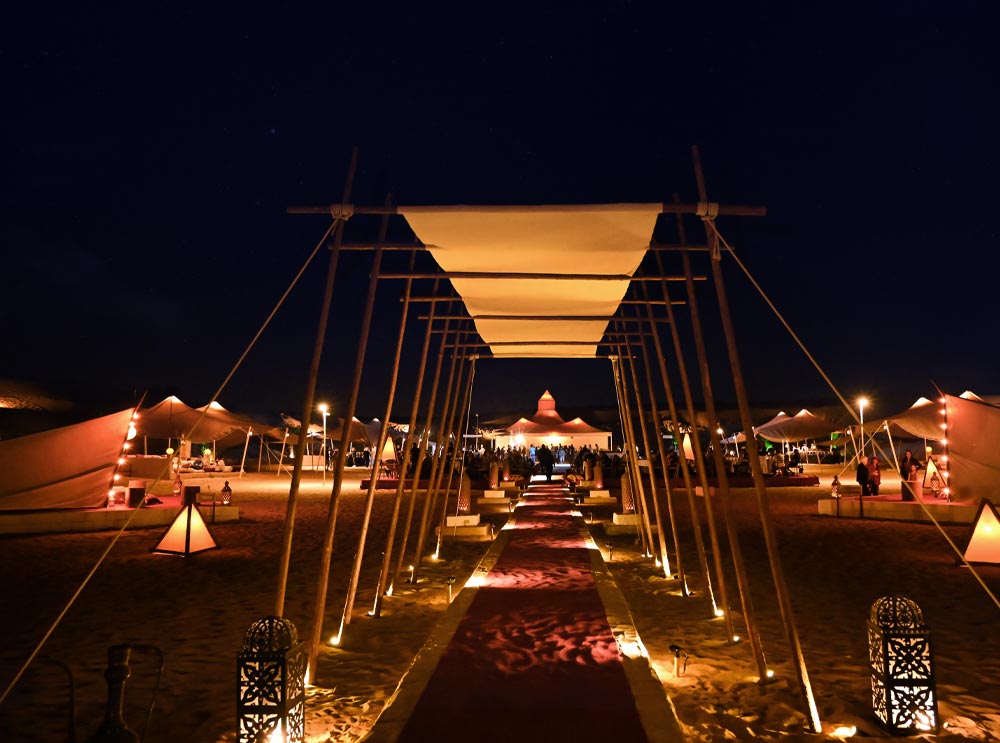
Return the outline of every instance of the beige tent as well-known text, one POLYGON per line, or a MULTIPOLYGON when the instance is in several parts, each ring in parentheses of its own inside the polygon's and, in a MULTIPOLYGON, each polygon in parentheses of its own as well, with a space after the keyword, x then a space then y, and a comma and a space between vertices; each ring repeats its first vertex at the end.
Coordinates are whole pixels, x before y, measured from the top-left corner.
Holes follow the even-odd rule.
POLYGON ((65 427, 0 442, 0 511, 99 507, 107 505, 109 489, 128 434, 133 409, 127 410, 65 427))

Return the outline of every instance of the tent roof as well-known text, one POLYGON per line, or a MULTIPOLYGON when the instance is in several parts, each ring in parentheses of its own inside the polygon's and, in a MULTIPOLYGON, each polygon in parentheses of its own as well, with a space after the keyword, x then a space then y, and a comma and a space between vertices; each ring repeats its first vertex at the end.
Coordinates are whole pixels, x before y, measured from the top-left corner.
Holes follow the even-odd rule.
POLYGON ((139 435, 155 438, 186 438, 192 441, 204 442, 221 440, 238 431, 245 433, 251 427, 256 431, 262 431, 268 427, 232 413, 215 401, 199 408, 192 408, 175 396, 170 396, 146 410, 140 411, 136 424, 139 435))
POLYGON ((792 442, 823 437, 841 428, 839 425, 815 415, 806 409, 802 409, 793 417, 781 412, 771 420, 755 429, 757 435, 774 442, 792 442))
POLYGON ((463 277, 450 279, 474 321, 478 332, 494 356, 521 357, 592 357, 623 297, 649 245, 662 203, 561 206, 446 206, 402 207, 398 209, 444 271, 451 273, 538 274, 538 278, 463 277), (573 279, 543 278, 547 275, 574 275, 573 279))

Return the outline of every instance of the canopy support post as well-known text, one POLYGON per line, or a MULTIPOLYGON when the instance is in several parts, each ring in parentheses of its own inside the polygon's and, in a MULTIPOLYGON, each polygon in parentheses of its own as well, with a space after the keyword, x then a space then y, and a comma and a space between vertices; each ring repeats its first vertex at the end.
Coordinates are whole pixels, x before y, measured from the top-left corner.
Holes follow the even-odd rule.
MULTIPOLYGON (((651 428, 657 444, 657 452, 660 458, 664 481, 665 497, 675 551, 675 562, 678 579, 681 585, 681 594, 686 597, 690 595, 680 549, 680 541, 673 501, 673 490, 669 475, 666 452, 663 444, 661 415, 656 402, 656 394, 646 341, 640 339, 640 345, 648 393, 650 400, 651 428)), ((658 527, 661 531, 661 550, 666 551, 658 503, 654 502, 656 506, 656 515, 658 527)), ((650 469, 651 481, 655 474, 651 465, 650 469)), ((635 314, 639 317, 640 309, 636 306, 635 314)), ((654 339, 659 334, 654 332, 654 339)))
MULTIPOLYGON (((412 496, 408 509, 406 521, 401 537, 401 542, 390 588, 391 593, 399 578, 405 556, 409 533, 411 529, 417 495, 423 467, 429 445, 430 429, 433 417, 444 358, 448 344, 448 338, 447 333, 450 322, 446 321, 445 330, 438 352, 434 375, 430 389, 430 396, 424 426, 420 436, 421 443, 412 479, 412 496)), ((428 323, 428 335, 432 332, 428 323)))
MULTIPOLYGON (((436 449, 433 457, 427 492, 421 513, 421 517, 417 534, 417 543, 414 550, 410 582, 415 585, 419 580, 422 554, 426 539, 426 531, 430 520, 431 502, 436 494, 435 484, 443 458, 447 456, 448 450, 447 430, 453 397, 457 384, 456 374, 461 372, 461 366, 458 362, 460 357, 457 348, 453 350, 446 382, 444 400, 439 418, 439 428, 436 449)), ((456 338, 456 343, 465 338, 465 331, 460 331, 456 338)))
POLYGON ((458 515, 461 502, 461 496, 462 478, 465 471, 464 440, 463 433, 467 428, 473 384, 475 375, 475 367, 476 355, 468 359, 470 366, 461 405, 456 407, 452 428, 454 432, 456 444, 448 472, 448 478, 443 492, 441 512, 435 550, 433 556, 436 560, 440 557, 447 518, 447 512, 448 498, 455 469, 455 457, 459 455, 460 449, 462 457, 459 473, 459 485, 458 496, 456 500, 456 515, 458 515), (459 441, 463 444, 460 448, 459 441))
POLYGON ((653 550, 651 532, 645 514, 645 500, 638 460, 637 445, 635 439, 635 430, 624 372, 622 356, 626 350, 619 344, 616 348, 619 354, 618 359, 620 394, 624 423, 624 435, 627 452, 628 470, 635 502, 636 514, 639 518, 637 529, 644 557, 651 557, 653 550))
MULTIPOLYGON (((656 540, 652 536, 648 510, 644 510, 644 523, 647 529, 651 550, 659 549, 661 566, 665 578, 669 579, 673 577, 667 553, 665 531, 662 520, 652 462, 652 452, 649 441, 647 427, 637 372, 637 363, 632 356, 631 342, 627 336, 625 342, 625 348, 629 361, 629 368, 636 404, 636 410, 641 437, 647 460, 650 478, 650 499, 653 505, 653 511, 657 529, 656 540)), ((638 342, 644 346, 641 337, 638 342)), ((620 325, 624 330, 624 322, 620 325)), ((641 469, 639 473, 641 479, 641 469)))
MULTIPOLYGON (((330 254, 324 291, 314 343, 313 354, 307 378, 299 438, 299 457, 293 469, 286 511, 274 608, 275 616, 283 616, 298 494, 301 478, 304 446, 308 433, 308 427, 314 401, 315 390, 331 306, 339 253, 338 247, 342 241, 345 221, 336 217, 333 224, 321 240, 325 241, 332 228, 334 239, 330 254)), ((355 148, 352 153, 344 188, 342 202, 346 204, 350 202, 359 151, 355 148)), ((277 469, 280 476, 282 466, 280 461, 277 469)))
MULTIPOLYGON (((351 575, 337 638, 337 644, 341 642, 346 624, 350 623, 354 605, 374 502, 379 471, 395 394, 409 305, 408 299, 411 292, 412 279, 406 279, 403 308, 395 353, 385 414, 372 458, 372 466, 365 502, 363 519, 354 558, 351 575)), ((388 215, 382 217, 378 235, 378 243, 384 242, 387 235, 388 215)), ((383 251, 377 247, 375 253, 373 273, 377 274, 383 251)), ((412 273, 416 253, 412 252, 410 262, 410 272, 412 273)), ((391 197, 387 195, 386 205, 390 205, 391 197)))
MULTIPOLYGON (((721 450, 721 438, 716 431, 718 418, 711 381, 700 316, 696 303, 694 283, 691 279, 686 287, 697 356, 701 372, 703 395, 707 414, 710 420, 710 437, 718 482, 718 495, 729 542, 741 600, 743 614, 755 663, 761 680, 766 679, 767 667, 757 625, 750 588, 737 529, 732 519, 728 476, 721 450)), ((722 581, 722 567, 718 547, 717 536, 713 534, 716 567, 722 581)), ((683 253, 682 260, 686 276, 691 276, 690 257, 683 253)), ((735 631, 730 618, 728 628, 730 641, 734 641, 735 631)), ((731 606, 725 602, 724 609, 727 616, 731 616, 731 606)), ((710 502, 708 489, 706 492, 706 509, 710 502)), ((709 515, 711 529, 714 530, 713 517, 709 515)), ((708 482, 703 475, 702 482, 708 482)), ((720 582, 720 592, 724 589, 720 582)), ((751 437, 748 442, 756 440, 751 437)))
POLYGON ((343 417, 342 433, 336 466, 333 477, 333 487, 330 500, 321 555, 321 563, 318 578, 310 640, 307 649, 307 683, 315 681, 319 648, 322 633, 337 517, 348 450, 350 445, 352 424, 359 394, 378 283, 382 251, 377 249, 374 254, 365 307, 360 330, 351 391, 343 417))
MULTIPOLYGON (((659 334, 654 332, 653 340, 662 381, 666 394, 667 402, 677 446, 679 467, 684 481, 697 551, 706 589, 710 599, 713 616, 716 617, 729 612, 720 610, 714 592, 711 573, 705 548, 700 515, 694 499, 694 489, 687 459, 683 451, 682 430, 659 334)), ((693 419, 693 402, 678 330, 666 282, 662 282, 663 302, 666 307, 680 378, 689 416, 693 419)), ((647 301, 647 315, 652 315, 652 305, 649 301, 649 293, 643 284, 644 297, 647 301)), ((662 261, 657 253, 657 271, 662 275, 662 261)), ((728 637, 732 637, 731 622, 727 620, 728 637)), ((707 493, 707 480, 703 478, 703 486, 707 493)))
MULTIPOLYGON (((406 475, 409 466, 419 410, 419 402, 421 398, 431 337, 432 322, 428 321, 425 334, 407 432, 403 446, 403 452, 399 459, 398 481, 393 500, 393 509, 379 576, 373 608, 371 613, 373 617, 380 617, 382 602, 389 586, 388 581, 395 535, 398 524, 406 475)), ((412 505, 415 499, 415 486, 411 493, 411 503, 410 514, 412 515, 412 505)), ((433 318, 436 303, 431 305, 430 317, 433 318)), ((435 280, 433 294, 437 292, 439 280, 435 280)), ((407 300, 409 300, 410 282, 407 286, 407 300)))
MULTIPOLYGON (((799 688, 805 704, 811 732, 818 733, 823 729, 812 691, 795 623, 788 591, 783 572, 776 535, 771 518, 768 498, 759 460, 751 457, 751 467, 764 535, 777 596, 787 639, 793 657, 799 688)), ((721 258, 718 236, 709 223, 715 217, 703 216, 710 247, 710 261, 719 307, 742 424, 748 441, 754 436, 749 403, 741 368, 727 295, 721 270, 721 258)), ((693 149, 694 168, 701 201, 708 202, 707 191, 701 166, 699 150, 696 145, 693 149)))

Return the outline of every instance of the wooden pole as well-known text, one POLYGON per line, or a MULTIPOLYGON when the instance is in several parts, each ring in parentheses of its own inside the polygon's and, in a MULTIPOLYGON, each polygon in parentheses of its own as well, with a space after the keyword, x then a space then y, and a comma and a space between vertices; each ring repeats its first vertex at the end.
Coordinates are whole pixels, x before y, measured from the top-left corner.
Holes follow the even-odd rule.
MULTIPOLYGON (((626 513, 625 507, 626 501, 625 487, 627 484, 632 503, 632 507, 638 517, 638 512, 636 504, 636 489, 634 485, 634 467, 630 449, 635 450, 629 431, 623 401, 622 378, 620 355, 613 355, 609 357, 612 363, 613 376, 618 404, 623 443, 623 456, 626 462, 626 472, 622 483, 622 503, 623 513, 626 513)), ((636 542, 644 542, 644 536, 641 526, 637 524, 636 533, 636 542)), ((642 544, 644 554, 646 544, 642 544)))
MULTIPOLYGON (((432 501, 436 490, 435 485, 439 470, 443 465, 443 461, 447 454, 447 429, 452 403, 452 398, 456 391, 456 374, 461 372, 460 355, 456 349, 452 355, 448 374, 444 400, 439 421, 439 429, 437 443, 433 458, 427 493, 421 513, 421 517, 417 535, 417 541, 412 560, 413 569, 411 573, 410 582, 414 584, 418 583, 422 556, 430 517, 432 501)), ((460 333, 457 340, 461 339, 465 333, 460 333)))
MULTIPOLYGON (((435 550, 433 554, 435 559, 439 559, 442 547, 447 515, 448 498, 455 469, 454 458, 464 447, 465 440, 463 435, 468 423, 467 412, 470 408, 471 395, 475 373, 476 356, 469 358, 470 366, 461 406, 458 411, 463 414, 455 416, 454 426, 456 445, 445 488, 443 493, 441 513, 435 550)), ((462 462, 459 478, 459 495, 457 499, 457 507, 461 499, 462 474, 465 470, 465 464, 464 451, 462 451, 462 462)), ((456 516, 459 510, 456 506, 456 516)))
MULTIPOLYGON (((818 711, 811 687, 793 615, 790 598, 784 576, 777 539, 771 517, 768 498, 759 459, 751 457, 750 462, 773 580, 788 643, 791 650, 799 686, 809 719, 811 732, 819 733, 822 729, 818 711)), ((716 232, 708 222, 712 218, 704 217, 707 235, 709 239, 712 274, 715 285, 742 425, 748 442, 753 440, 754 434, 749 403, 741 367, 729 305, 721 269, 721 253, 716 232)), ((700 154, 696 146, 693 150, 693 158, 700 199, 707 202, 707 192, 700 162, 700 154)))
MULTIPOLYGON (((334 242, 330 254, 323 298, 320 310, 312 357, 305 389, 299 438, 299 457, 294 464, 287 505, 279 567, 278 584, 275 597, 274 612, 277 617, 283 615, 298 493, 301 479, 304 446, 308 433, 308 427, 314 401, 315 390, 326 333, 333 293, 339 253, 337 246, 342 242, 345 219, 335 219, 334 242)), ((342 203, 346 204, 350 202, 358 158, 358 149, 354 147, 345 181, 342 203)), ((278 472, 279 476, 282 464, 279 460, 278 472)))
POLYGON ((307 683, 311 683, 316 677, 318 656, 326 610, 326 601, 339 504, 348 449, 351 441, 351 423, 354 417, 359 394, 377 289, 382 253, 376 249, 374 255, 365 307, 360 330, 351 391, 343 417, 342 432, 322 546, 310 640, 308 644, 307 683))
POLYGON ((248 427, 246 439, 240 467, 239 478, 242 479, 245 469, 245 465, 249 443, 253 432, 252 427, 248 427))
MULTIPOLYGON (((411 407, 408 429, 403 446, 403 453, 400 459, 398 481, 393 500, 393 508, 380 571, 372 613, 375 618, 380 617, 383 595, 387 592, 392 553, 399 518, 406 475, 410 461, 412 448, 416 435, 417 420, 419 413, 419 402, 421 397, 426 369, 426 365, 431 339, 431 322, 427 322, 419 366, 416 378, 417 382, 411 407)), ((411 516, 416 495, 414 485, 411 489, 410 510, 411 516)), ((435 281, 433 292, 438 291, 439 281, 435 281)), ((408 293, 410 286, 409 281, 406 288, 408 293)), ((433 305, 431 315, 433 318, 433 305)))
MULTIPOLYGON (((723 617, 728 640, 734 635, 726 588, 725 577, 721 569, 721 559, 715 560, 720 600, 723 608, 719 608, 714 591, 702 531, 699 512, 694 496, 694 488, 689 466, 683 450, 683 432, 672 392, 665 360, 658 335, 654 335, 662 381, 667 392, 667 400, 674 432, 677 439, 679 466, 684 480, 698 555, 712 607, 713 615, 723 617)), ((688 415, 693 431, 696 427, 694 403, 679 333, 666 284, 662 285, 664 303, 667 308, 676 360, 688 415)), ((718 540, 711 508, 712 502, 703 463, 698 469, 701 485, 705 494, 706 514, 713 547, 713 556, 718 555, 718 540)), ((692 439, 692 445, 699 460, 704 463, 700 442, 695 435, 692 439)), ((661 260, 657 255, 657 269, 662 274, 663 269, 661 260)))
POLYGON ((398 557, 390 585, 390 593, 393 591, 399 577, 405 557, 409 533, 411 528, 416 499, 424 461, 425 461, 429 444, 429 434, 437 397, 440 378, 445 354, 448 347, 447 335, 443 335, 439 349, 432 383, 430 389, 430 395, 425 422, 420 438, 422 442, 419 450, 412 481, 413 495, 408 507, 407 517, 401 535, 401 543, 398 552, 398 557))
MULTIPOLYGON (((641 353, 650 403, 651 422, 652 432, 656 440, 658 453, 664 478, 665 497, 671 529, 671 534, 675 550, 675 561, 677 577, 681 584, 682 595, 690 596, 682 560, 676 514, 673 503, 673 494, 667 466, 667 456, 663 443, 661 415, 656 402, 656 394, 646 341, 640 341, 641 353)), ((658 527, 661 531, 661 549, 666 550, 660 517, 659 507, 656 503, 656 515, 658 527)), ((656 476, 651 465, 650 469, 651 479, 656 476)), ((640 311, 637 306, 636 313, 640 311)))
POLYGON ((629 473, 636 506, 636 513, 640 522, 637 528, 644 557, 651 557, 653 552, 653 543, 650 528, 645 513, 645 500, 635 438, 635 430, 624 372, 622 368, 622 360, 625 355, 630 355, 630 351, 626 352, 623 346, 618 345, 617 349, 619 353, 620 393, 626 432, 624 437, 628 450, 629 473))
MULTIPOLYGON (((665 578, 673 578, 673 572, 670 567, 666 543, 666 532, 662 518, 652 461, 652 453, 648 433, 648 426, 641 397, 641 393, 637 371, 637 365, 633 359, 629 365, 630 372, 636 403, 636 409, 640 431, 649 471, 650 494, 657 531, 656 540, 650 535, 651 545, 659 545, 659 562, 665 578)), ((630 340, 626 339, 625 344, 626 351, 631 360, 632 353, 630 340)), ((645 344, 640 341, 643 356, 645 357, 645 344)), ((649 520, 648 513, 644 520, 648 524, 649 520)), ((647 360, 647 373, 648 371, 648 357, 647 360)))
MULTIPOLYGON (((281 472, 283 465, 283 457, 289 435, 288 428, 286 427, 282 445, 279 456, 279 459, 276 473, 276 477, 280 477, 281 472)), ((282 596, 282 608, 283 606, 283 594, 282 596)))
MULTIPOLYGON (((335 645, 341 643, 345 626, 350 623, 359 579, 371 516, 374 504, 379 469, 394 401, 406 324, 409 307, 409 303, 404 301, 390 381, 389 392, 384 417, 377 441, 376 449, 372 457, 372 469, 365 501, 364 513, 353 564, 350 581, 335 645)), ((380 242, 386 239, 388 224, 388 214, 382 218, 378 236, 380 242)), ((412 280, 408 279, 405 284, 404 299, 410 295, 412 280)), ((381 251, 375 250, 375 264, 379 263, 382 255, 381 251)), ((415 261, 415 253, 411 253, 410 264, 411 270, 415 261)), ((387 196, 386 202, 388 206, 391 199, 387 196)))
MULTIPOLYGON (((755 663, 761 680, 767 679, 767 668, 759 633, 737 528, 731 515, 729 482, 721 447, 721 439, 716 429, 718 420, 701 323, 693 282, 688 282, 687 289, 695 346, 701 374, 704 402, 710 423, 709 430, 718 484, 718 496, 723 517, 725 523, 745 621, 755 663)), ((688 254, 682 254, 682 260, 685 272, 690 272, 690 260, 688 254)), ((737 642, 731 619, 727 627, 730 632, 730 642, 737 642)), ((707 512, 711 503, 708 489, 705 489, 705 500, 707 512)), ((716 566, 721 582, 722 576, 722 566, 717 556, 716 566)), ((706 463, 702 454, 697 454, 701 459, 700 472, 704 471, 706 463)), ((718 556, 717 536, 713 533, 713 547, 718 556)), ((725 615, 730 616, 731 610, 728 603, 724 603, 725 615)), ((714 519, 709 512, 710 524, 714 524, 714 519)), ((703 483, 708 481, 702 476, 703 483)), ((723 585, 720 581, 720 593, 723 585)))

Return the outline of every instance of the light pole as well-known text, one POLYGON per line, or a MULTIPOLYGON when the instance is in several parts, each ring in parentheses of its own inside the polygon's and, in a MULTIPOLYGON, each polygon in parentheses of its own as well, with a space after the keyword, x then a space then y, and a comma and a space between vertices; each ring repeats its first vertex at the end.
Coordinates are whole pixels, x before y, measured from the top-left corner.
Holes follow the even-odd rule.
POLYGON ((865 433, 863 428, 864 422, 864 410, 868 403, 867 398, 862 397, 857 400, 857 403, 859 408, 861 429, 860 435, 861 439, 861 449, 859 455, 859 464, 860 462, 860 457, 864 456, 865 446, 865 433))
MULTIPOLYGON (((864 414, 864 410, 868 403, 867 397, 860 397, 857 402, 859 408, 861 429, 860 431, 861 441, 861 449, 858 455, 858 465, 861 466, 865 448, 864 414)), ((862 487, 862 491, 859 497, 859 517, 863 518, 864 487, 862 487)))
POLYGON ((318 406, 318 409, 321 413, 323 417, 323 440, 321 448, 323 463, 322 467, 323 473, 323 484, 325 485, 326 481, 327 461, 327 418, 329 410, 328 405, 324 403, 318 406))

